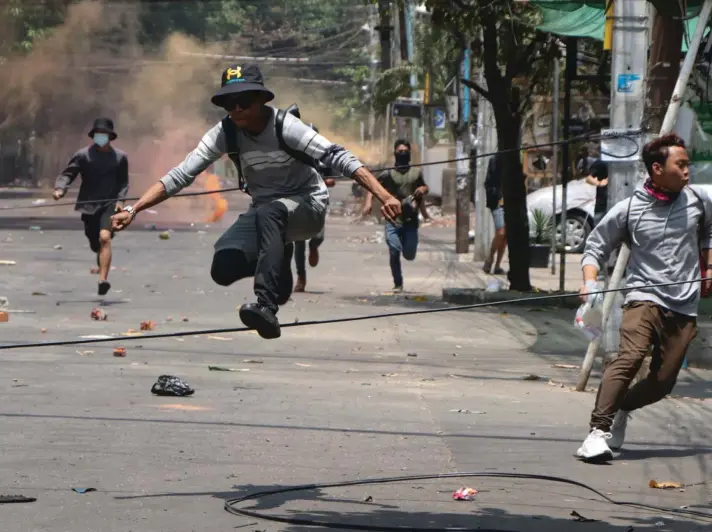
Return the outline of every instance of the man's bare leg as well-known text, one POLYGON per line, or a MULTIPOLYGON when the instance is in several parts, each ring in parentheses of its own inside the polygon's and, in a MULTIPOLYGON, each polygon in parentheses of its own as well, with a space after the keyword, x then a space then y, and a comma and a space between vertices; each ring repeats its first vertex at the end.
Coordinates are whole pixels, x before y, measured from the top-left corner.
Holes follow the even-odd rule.
POLYGON ((112 257, 111 240, 111 232, 102 228, 99 234, 100 247, 98 255, 99 269, 99 274, 100 278, 99 283, 99 294, 104 295, 108 292, 110 285, 108 282, 108 275, 110 270, 112 257))

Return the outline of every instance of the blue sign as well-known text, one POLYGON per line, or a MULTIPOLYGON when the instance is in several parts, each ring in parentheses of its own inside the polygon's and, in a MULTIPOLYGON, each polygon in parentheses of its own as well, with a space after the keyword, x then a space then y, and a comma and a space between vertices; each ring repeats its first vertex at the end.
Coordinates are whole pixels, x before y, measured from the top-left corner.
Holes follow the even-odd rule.
POLYGON ((641 79, 641 76, 637 74, 618 74, 617 83, 617 93, 631 94, 635 92, 635 87, 637 81, 638 83, 641 79))
POLYGON ((445 112, 441 109, 435 109, 433 113, 434 125, 435 129, 446 129, 446 116, 445 112))

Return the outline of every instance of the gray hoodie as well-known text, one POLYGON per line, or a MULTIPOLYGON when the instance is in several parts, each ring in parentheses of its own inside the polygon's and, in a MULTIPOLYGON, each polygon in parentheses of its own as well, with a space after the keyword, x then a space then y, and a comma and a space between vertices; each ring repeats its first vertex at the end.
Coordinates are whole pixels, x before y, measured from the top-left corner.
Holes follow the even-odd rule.
POLYGON ((694 280, 700 278, 699 250, 712 248, 712 198, 703 190, 695 186, 695 192, 686 187, 675 201, 669 202, 655 198, 641 184, 635 189, 633 197, 619 202, 609 211, 592 232, 587 241, 582 260, 582 266, 593 265, 600 270, 606 262, 611 252, 623 242, 629 242, 631 253, 626 274, 626 286, 633 289, 627 293, 626 303, 633 301, 650 301, 675 312, 690 316, 697 316, 700 291, 700 282, 672 286, 635 289, 644 285, 694 280), (701 243, 699 239, 700 224, 704 224, 701 243), (704 206, 696 194, 704 201, 704 206))

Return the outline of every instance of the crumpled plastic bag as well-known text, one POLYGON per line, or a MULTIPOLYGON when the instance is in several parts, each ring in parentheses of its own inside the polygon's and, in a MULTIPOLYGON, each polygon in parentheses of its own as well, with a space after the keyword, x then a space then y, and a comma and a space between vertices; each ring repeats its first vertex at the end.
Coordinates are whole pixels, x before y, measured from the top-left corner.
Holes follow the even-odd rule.
POLYGON ((151 392, 156 395, 163 396, 189 396, 194 394, 194 390, 188 384, 178 377, 167 375, 161 375, 152 387, 151 392))

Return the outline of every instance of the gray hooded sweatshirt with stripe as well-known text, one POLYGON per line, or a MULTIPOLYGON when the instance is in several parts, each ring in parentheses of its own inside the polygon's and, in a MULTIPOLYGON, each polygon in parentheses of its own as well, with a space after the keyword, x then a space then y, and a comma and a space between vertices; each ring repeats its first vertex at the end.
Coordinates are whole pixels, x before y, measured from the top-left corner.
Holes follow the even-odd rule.
MULTIPOLYGON (((266 127, 258 136, 238 130, 237 143, 244 175, 255 207, 277 199, 293 196, 301 196, 309 199, 315 208, 325 210, 328 205, 329 193, 321 176, 317 170, 295 159, 281 149, 276 133, 276 110, 270 106, 272 112, 266 127)), ((364 165, 352 153, 326 139, 289 112, 284 118, 283 129, 283 139, 290 148, 299 151, 348 177, 364 165)), ((192 183, 198 175, 227 153, 225 134, 221 121, 204 135, 197 147, 189 154, 182 163, 168 172, 161 180, 168 195, 172 196, 192 183)))
POLYGON ((695 186, 695 193, 687 186, 674 201, 663 201, 650 194, 641 183, 635 190, 633 197, 617 203, 605 216, 589 235, 582 258, 582 266, 592 265, 601 270, 614 249, 624 242, 629 243, 631 252, 626 275, 626 287, 631 289, 626 296, 626 303, 634 301, 649 301, 675 312, 689 316, 697 316, 700 293, 700 282, 693 282, 672 286, 635 289, 644 285, 696 280, 701 277, 699 258, 700 249, 709 249, 712 245, 712 198, 703 190, 695 186), (700 228, 702 223, 702 229, 700 242, 700 228))

